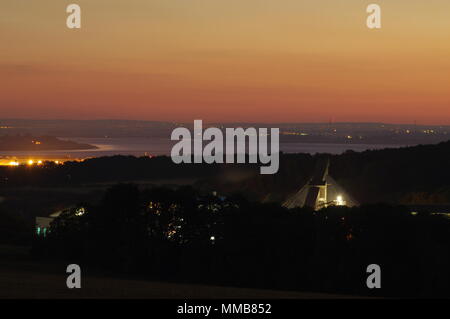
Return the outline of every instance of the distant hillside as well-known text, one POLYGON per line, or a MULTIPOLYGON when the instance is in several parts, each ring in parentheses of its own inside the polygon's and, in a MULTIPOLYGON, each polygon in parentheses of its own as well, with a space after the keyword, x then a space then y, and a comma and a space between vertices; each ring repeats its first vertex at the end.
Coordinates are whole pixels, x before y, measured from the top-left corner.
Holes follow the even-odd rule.
POLYGON ((79 143, 68 140, 61 140, 55 137, 47 136, 34 137, 27 135, 24 136, 20 135, 15 136, 0 136, 0 151, 37 151, 60 150, 67 150, 90 149, 96 149, 97 147, 92 145, 79 143))
POLYGON ((324 156, 330 156, 330 175, 350 194, 361 204, 384 202, 399 204, 422 205, 450 205, 450 141, 437 144, 359 152, 348 151, 340 155, 334 155, 318 154, 313 156, 305 154, 282 154, 280 160, 280 171, 274 175, 261 175, 255 170, 248 178, 233 182, 223 178, 226 174, 217 175, 205 181, 202 185, 223 192, 242 192, 246 197, 264 201, 277 202, 285 200, 288 196, 297 192, 309 179, 318 159, 324 156))
POLYGON ((138 182, 164 180, 168 182, 183 179, 196 180, 195 187, 206 190, 214 190, 220 193, 239 193, 252 200, 280 202, 299 190, 308 180, 317 162, 322 156, 330 157, 330 175, 360 204, 381 202, 411 204, 450 204, 450 142, 444 142, 439 144, 359 152, 348 151, 341 155, 280 154, 280 170, 274 175, 259 175, 259 164, 189 164, 175 165, 169 157, 163 156, 151 158, 145 157, 122 156, 95 158, 80 162, 67 162, 63 165, 35 167, 32 171, 26 167, 11 169, 7 167, 0 167, 0 187, 43 186, 66 186, 75 187, 86 184, 111 183, 133 181, 138 182))
POLYGON ((367 151, 360 153, 350 152, 337 156, 332 156, 330 174, 349 190, 363 203, 384 201, 408 204, 450 204, 450 141, 432 145, 423 145, 394 149, 387 149, 375 151, 367 151))
MULTIPOLYGON (((241 127, 270 128, 280 128, 280 143, 317 143, 360 144, 405 145, 431 144, 448 140, 450 135, 450 125, 426 125, 404 124, 368 123, 255 123, 211 123, 203 122, 204 129, 208 126, 223 128, 241 127)), ((76 137, 91 138, 115 138, 132 137, 169 138, 173 129, 181 126, 193 129, 193 121, 185 123, 171 122, 120 120, 37 120, 15 119, 0 119, 0 134, 18 135, 29 134, 35 136, 51 136, 72 138, 76 137)))

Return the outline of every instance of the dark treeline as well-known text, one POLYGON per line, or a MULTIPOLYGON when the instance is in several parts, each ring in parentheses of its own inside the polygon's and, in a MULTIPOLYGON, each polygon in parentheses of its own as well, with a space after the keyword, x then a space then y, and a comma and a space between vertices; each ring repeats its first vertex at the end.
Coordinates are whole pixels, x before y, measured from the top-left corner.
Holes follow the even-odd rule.
POLYGON ((296 192, 306 183, 319 159, 323 157, 330 157, 330 175, 342 186, 360 203, 366 204, 384 202, 394 204, 445 204, 450 205, 450 141, 434 145, 422 145, 410 147, 359 152, 348 151, 340 155, 317 154, 313 156, 306 154, 281 154, 279 171, 276 175, 264 176, 256 173, 246 179, 233 183, 226 181, 220 176, 213 179, 214 183, 208 184, 210 188, 219 190, 223 192, 239 190, 246 194, 249 199, 266 200, 277 202, 283 201, 288 195, 296 192))
POLYGON ((75 186, 88 183, 115 182, 130 181, 138 181, 160 179, 189 178, 207 176, 214 174, 218 169, 218 165, 195 165, 183 164, 177 165, 173 163, 170 157, 162 156, 152 158, 146 157, 122 156, 114 156, 89 159, 81 162, 72 161, 67 162, 63 165, 57 165, 52 162, 45 162, 44 165, 31 167, 24 165, 20 167, 0 167, 0 176, 3 187, 42 186, 75 186))
POLYGON ((247 287, 328 292, 363 295, 414 297, 450 296, 450 236, 450 219, 424 212, 412 215, 408 209, 399 206, 373 205, 356 208, 332 207, 316 212, 306 209, 287 210, 276 204, 264 204, 248 201, 237 195, 225 198, 201 193, 187 186, 173 190, 159 188, 140 190, 132 184, 120 184, 108 190, 98 205, 83 204, 65 212, 52 222, 50 231, 45 238, 36 238, 33 249, 35 256, 57 258, 122 274, 131 274, 154 280, 165 280, 247 287), (369 290, 366 285, 368 264, 380 264, 382 271, 382 289, 369 290))
MULTIPOLYGON (((329 155, 319 154, 314 156, 306 154, 280 154, 280 168, 278 173, 273 175, 259 175, 259 164, 174 164, 169 157, 164 156, 152 158, 145 157, 119 156, 91 159, 81 162, 68 162, 63 165, 47 163, 41 167, 0 167, 0 188, 30 186, 34 187, 55 185, 60 186, 75 186, 92 183, 165 180, 188 179, 197 180, 196 186, 203 189, 213 189, 228 193, 240 190, 248 199, 279 202, 298 190, 308 180, 318 158, 329 155)), ((441 144, 360 152, 347 152, 341 155, 331 156, 330 174, 360 203, 372 203, 383 202, 413 204, 450 204, 450 141, 441 144)))
POLYGON ((338 156, 333 156, 331 160, 330 174, 344 186, 348 188, 360 203, 382 202, 397 202, 413 204, 450 204, 450 141, 435 145, 424 145, 394 149, 388 149, 377 151, 368 151, 360 153, 348 152, 338 156))

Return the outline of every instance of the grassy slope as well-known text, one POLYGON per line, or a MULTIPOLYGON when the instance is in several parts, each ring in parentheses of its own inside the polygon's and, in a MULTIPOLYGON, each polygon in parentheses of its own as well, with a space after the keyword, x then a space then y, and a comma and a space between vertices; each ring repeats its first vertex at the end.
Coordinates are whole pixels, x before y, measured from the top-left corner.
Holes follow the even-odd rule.
POLYGON ((29 260, 26 247, 0 246, 0 299, 19 298, 118 298, 137 298, 141 299, 152 298, 164 298, 189 299, 202 298, 206 299, 215 298, 227 299, 236 298, 256 298, 260 299, 285 298, 343 298, 339 296, 322 294, 276 291, 198 285, 152 282, 140 280, 119 279, 95 275, 82 275, 82 289, 67 289, 66 282, 65 266, 29 260))

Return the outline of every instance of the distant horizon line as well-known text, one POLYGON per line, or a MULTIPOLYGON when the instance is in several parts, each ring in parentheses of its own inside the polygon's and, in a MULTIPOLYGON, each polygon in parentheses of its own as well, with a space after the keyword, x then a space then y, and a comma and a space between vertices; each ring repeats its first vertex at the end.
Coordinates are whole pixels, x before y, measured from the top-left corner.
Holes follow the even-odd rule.
MULTIPOLYGON (((203 120, 203 123, 208 124, 261 124, 276 125, 276 124, 287 125, 293 124, 314 125, 347 124, 381 125, 416 126, 450 126, 450 124, 433 124, 411 123, 385 122, 373 121, 375 122, 361 121, 362 122, 354 121, 338 121, 298 122, 270 122, 260 121, 262 122, 254 121, 236 121, 232 122, 228 121, 221 122, 217 121, 207 121, 203 120)), ((41 119, 19 118, 0 118, 0 125, 2 121, 24 121, 47 122, 141 122, 154 123, 177 124, 186 124, 193 123, 194 119, 190 121, 179 121, 157 120, 147 120, 125 119, 103 118, 105 119, 64 119, 60 118, 50 119, 41 119)))

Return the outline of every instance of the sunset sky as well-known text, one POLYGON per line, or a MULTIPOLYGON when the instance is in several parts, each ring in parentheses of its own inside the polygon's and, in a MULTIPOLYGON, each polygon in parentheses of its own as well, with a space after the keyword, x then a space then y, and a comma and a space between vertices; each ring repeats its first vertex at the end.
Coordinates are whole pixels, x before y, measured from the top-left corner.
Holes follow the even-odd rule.
POLYGON ((288 122, 375 121, 395 123, 450 124, 450 0, 133 0, 1 0, 0 5, 0 118, 79 119, 126 119, 188 121, 199 119, 206 121, 288 122), (366 6, 375 2, 382 7, 382 30, 369 30, 366 25, 366 6), (82 11, 82 29, 72 31, 66 27, 66 7, 71 3, 80 4, 82 11))

